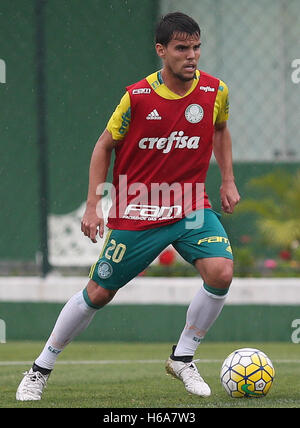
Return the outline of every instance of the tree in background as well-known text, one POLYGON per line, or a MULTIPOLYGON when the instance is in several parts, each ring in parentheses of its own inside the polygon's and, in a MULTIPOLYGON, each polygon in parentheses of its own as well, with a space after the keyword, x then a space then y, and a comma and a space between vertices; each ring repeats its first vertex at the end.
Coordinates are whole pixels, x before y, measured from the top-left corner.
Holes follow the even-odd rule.
POLYGON ((259 231, 268 243, 268 245, 281 248, 284 251, 296 251, 300 244, 300 169, 293 174, 279 169, 275 171, 260 177, 254 178, 249 181, 249 188, 255 191, 255 197, 246 199, 239 204, 238 212, 243 213, 254 213, 257 217, 257 226, 259 231))

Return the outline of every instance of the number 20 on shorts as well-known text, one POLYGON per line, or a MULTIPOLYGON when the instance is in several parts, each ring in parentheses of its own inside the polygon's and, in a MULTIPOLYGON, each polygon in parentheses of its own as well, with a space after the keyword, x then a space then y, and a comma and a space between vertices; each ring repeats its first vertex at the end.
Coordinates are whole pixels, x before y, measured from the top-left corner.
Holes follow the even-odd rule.
POLYGON ((117 244, 115 240, 111 239, 104 254, 106 259, 111 260, 115 263, 117 263, 121 262, 126 251, 126 245, 122 243, 117 244))

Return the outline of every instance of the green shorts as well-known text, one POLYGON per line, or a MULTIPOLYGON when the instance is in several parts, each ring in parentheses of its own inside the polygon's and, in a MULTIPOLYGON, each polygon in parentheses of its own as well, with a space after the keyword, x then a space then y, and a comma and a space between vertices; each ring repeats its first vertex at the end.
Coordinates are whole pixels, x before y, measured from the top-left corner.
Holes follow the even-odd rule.
POLYGON ((218 257, 233 259, 231 247, 226 233, 219 219, 220 215, 209 209, 197 211, 186 217, 176 222, 171 224, 139 231, 109 229, 99 259, 91 268, 89 277, 104 288, 111 289, 119 289, 144 270, 155 260, 163 250, 171 244, 182 257, 192 265, 196 259, 218 257))

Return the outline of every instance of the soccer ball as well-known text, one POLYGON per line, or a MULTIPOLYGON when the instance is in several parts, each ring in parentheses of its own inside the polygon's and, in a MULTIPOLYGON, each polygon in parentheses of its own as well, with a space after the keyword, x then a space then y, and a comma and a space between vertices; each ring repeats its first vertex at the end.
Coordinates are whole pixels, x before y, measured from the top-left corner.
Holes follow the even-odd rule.
POLYGON ((259 398, 265 396, 269 391, 274 379, 275 371, 271 360, 261 350, 250 348, 243 348, 234 351, 226 358, 222 366, 220 376, 222 385, 228 394, 233 398, 248 397, 255 397, 259 398))

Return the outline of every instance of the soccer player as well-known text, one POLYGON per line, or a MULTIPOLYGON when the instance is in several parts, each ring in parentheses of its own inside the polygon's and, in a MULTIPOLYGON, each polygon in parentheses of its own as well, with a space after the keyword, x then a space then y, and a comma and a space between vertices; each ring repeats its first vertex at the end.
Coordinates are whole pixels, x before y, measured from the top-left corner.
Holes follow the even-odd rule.
POLYGON ((128 87, 120 102, 95 146, 91 159, 88 192, 86 208, 81 224, 81 231, 95 243, 97 235, 103 238, 104 224, 101 208, 101 199, 113 149, 115 154, 112 194, 112 203, 107 224, 108 231, 99 259, 91 268, 89 281, 85 289, 74 295, 63 308, 44 348, 22 380, 16 394, 17 400, 39 400, 49 376, 61 351, 88 326, 95 314, 113 298, 117 291, 143 270, 170 244, 189 262, 195 266, 203 280, 187 311, 186 324, 166 363, 166 371, 182 381, 187 391, 205 398, 211 394, 210 388, 200 375, 193 359, 197 347, 222 310, 233 275, 233 258, 230 243, 217 213, 212 210, 204 185, 209 162, 213 151, 220 170, 222 180, 220 194, 223 212, 232 213, 240 198, 234 181, 231 137, 226 123, 228 118, 228 88, 224 82, 198 69, 197 65, 200 57, 200 28, 192 18, 177 11, 162 17, 156 28, 156 51, 163 65, 161 70, 128 87))

